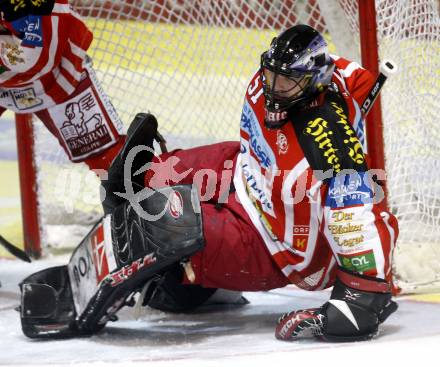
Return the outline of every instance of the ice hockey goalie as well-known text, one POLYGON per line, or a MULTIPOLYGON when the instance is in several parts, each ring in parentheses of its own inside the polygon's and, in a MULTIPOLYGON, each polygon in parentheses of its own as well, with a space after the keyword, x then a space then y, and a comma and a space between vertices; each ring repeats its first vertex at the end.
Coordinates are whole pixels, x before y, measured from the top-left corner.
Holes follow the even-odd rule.
POLYGON ((204 290, 221 288, 239 291, 264 291, 292 284, 312 292, 334 286, 329 301, 306 310, 294 311, 279 318, 274 335, 281 340, 294 340, 308 333, 330 341, 368 340, 377 335, 379 326, 397 307, 391 296, 391 255, 398 233, 397 220, 379 202, 384 193, 374 173, 370 172, 365 151, 363 131, 364 122, 360 107, 374 80, 370 73, 355 63, 328 54, 326 43, 317 31, 308 26, 297 25, 281 33, 262 56, 260 68, 248 83, 240 125, 240 142, 226 142, 185 150, 177 150, 157 155, 150 152, 158 124, 149 132, 145 129, 143 148, 134 143, 139 159, 133 167, 126 163, 132 160, 130 143, 138 130, 134 128, 127 135, 126 147, 109 168, 115 178, 130 183, 135 180, 137 189, 125 185, 125 202, 117 204, 74 253, 68 266, 45 271, 33 275, 23 281, 21 314, 24 333, 32 337, 95 332, 114 316, 119 307, 131 303, 132 295, 151 282, 157 283, 154 290, 145 294, 145 303, 163 310, 176 311, 192 309, 205 300, 204 290), (197 286, 197 303, 188 289, 197 286), (50 305, 42 301, 44 295, 50 305))

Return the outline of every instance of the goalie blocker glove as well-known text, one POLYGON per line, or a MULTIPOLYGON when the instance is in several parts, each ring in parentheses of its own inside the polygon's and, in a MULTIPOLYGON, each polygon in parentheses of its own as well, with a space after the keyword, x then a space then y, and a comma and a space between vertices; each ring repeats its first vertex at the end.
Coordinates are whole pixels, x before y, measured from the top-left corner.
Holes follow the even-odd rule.
POLYGON ((275 334, 277 339, 289 341, 311 336, 316 336, 326 341, 335 342, 346 342, 368 340, 377 335, 379 325, 387 319, 389 315, 397 310, 397 304, 391 300, 391 287, 389 283, 381 279, 358 275, 339 268, 335 284, 329 301, 320 308, 293 311, 282 316, 278 321, 275 334))

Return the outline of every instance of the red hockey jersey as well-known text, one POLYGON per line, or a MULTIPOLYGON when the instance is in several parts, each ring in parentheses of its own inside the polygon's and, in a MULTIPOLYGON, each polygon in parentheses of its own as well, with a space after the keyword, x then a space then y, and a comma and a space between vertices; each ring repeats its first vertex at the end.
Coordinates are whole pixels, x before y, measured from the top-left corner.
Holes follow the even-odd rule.
MULTIPOLYGON (((0 114, 7 109, 20 113, 35 113, 58 140, 72 162, 86 162, 91 169, 106 169, 124 142, 122 121, 100 85, 88 60, 86 52, 92 43, 93 35, 81 18, 69 5, 68 0, 55 0, 52 11, 46 15, 36 15, 24 13, 17 19, 11 21, 1 20, 0 31, 0 114)), ((26 4, 40 7, 41 3, 26 4)))
POLYGON ((70 7, 67 0, 57 0, 55 4, 51 15, 30 15, 11 22, 2 21, 3 29, 8 29, 0 34, 0 88, 4 91, 0 97, 0 106, 18 112, 32 112, 53 106, 64 100, 71 95, 80 81, 87 50, 92 42, 93 36, 85 24, 80 18, 70 7), (29 95, 23 96, 23 90, 20 95, 10 97, 7 93, 9 88, 25 87, 29 86, 29 95))
POLYGON ((359 108, 374 81, 372 75, 357 64, 334 56, 336 66, 331 87, 326 94, 322 94, 309 104, 307 108, 290 117, 290 121, 280 129, 268 130, 264 124, 264 95, 259 71, 254 75, 247 89, 241 120, 241 151, 234 177, 234 182, 239 199, 262 237, 274 260, 290 281, 305 289, 319 289, 327 287, 336 264, 355 272, 391 280, 391 255, 398 233, 397 223, 394 217, 373 201, 381 187, 372 187, 365 168, 355 174, 338 179, 330 174, 326 176, 316 168, 329 167, 336 173, 347 167, 342 163, 344 159, 365 167, 364 121, 359 108), (327 117, 327 112, 339 129, 330 130, 331 122, 327 117), (336 138, 341 141, 339 148, 334 142, 336 138), (317 146, 308 155, 311 145, 317 146))

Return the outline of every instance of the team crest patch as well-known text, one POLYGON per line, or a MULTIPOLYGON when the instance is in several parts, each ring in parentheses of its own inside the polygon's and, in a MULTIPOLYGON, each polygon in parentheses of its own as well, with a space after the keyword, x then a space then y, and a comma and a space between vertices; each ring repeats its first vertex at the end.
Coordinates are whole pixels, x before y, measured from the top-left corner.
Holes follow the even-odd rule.
POLYGON ((6 43, 1 42, 0 52, 0 56, 3 64, 7 67, 16 66, 17 64, 21 64, 25 63, 25 59, 23 57, 23 50, 20 49, 18 45, 6 42, 6 43))
POLYGON ((293 229, 293 243, 292 245, 293 249, 297 250, 298 251, 305 252, 307 249, 308 240, 309 236, 309 226, 307 225, 295 225, 293 229))
POLYGON ((281 154, 286 154, 288 150, 289 146, 286 135, 282 132, 283 131, 278 130, 277 135, 277 139, 276 144, 278 147, 278 153, 281 154))

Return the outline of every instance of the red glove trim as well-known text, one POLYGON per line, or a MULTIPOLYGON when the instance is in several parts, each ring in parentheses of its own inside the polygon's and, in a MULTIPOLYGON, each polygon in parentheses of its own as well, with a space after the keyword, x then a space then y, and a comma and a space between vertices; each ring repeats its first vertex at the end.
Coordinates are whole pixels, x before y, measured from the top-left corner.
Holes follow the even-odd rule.
POLYGON ((338 269, 336 276, 343 284, 352 288, 359 290, 368 292, 385 293, 391 293, 391 285, 387 282, 380 279, 368 279, 359 275, 348 273, 340 269, 338 269))

